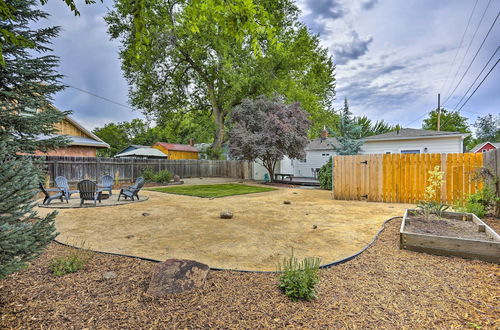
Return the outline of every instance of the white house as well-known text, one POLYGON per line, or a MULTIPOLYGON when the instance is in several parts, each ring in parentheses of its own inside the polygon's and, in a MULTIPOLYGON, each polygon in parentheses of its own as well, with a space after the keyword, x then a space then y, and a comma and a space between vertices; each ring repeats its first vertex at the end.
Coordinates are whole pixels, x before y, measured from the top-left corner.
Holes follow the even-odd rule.
MULTIPOLYGON (((463 140, 470 134, 464 133, 426 130, 420 129, 405 128, 400 130, 378 135, 367 137, 363 140, 360 153, 365 154, 411 153, 464 153, 463 140)), ((328 132, 323 130, 320 138, 314 139, 305 147, 305 159, 292 159, 285 158, 276 165, 275 173, 293 174, 298 177, 315 177, 317 171, 328 161, 330 157, 336 154, 334 146, 339 147, 337 139, 328 137, 328 132)), ((260 164, 254 163, 253 178, 257 180, 262 180, 267 170, 260 164)))
POLYGON ((466 133, 439 131, 425 130, 421 129, 403 128, 403 129, 364 138, 364 142, 361 148, 361 154, 378 154, 401 153, 464 153, 463 140, 470 134, 466 133))

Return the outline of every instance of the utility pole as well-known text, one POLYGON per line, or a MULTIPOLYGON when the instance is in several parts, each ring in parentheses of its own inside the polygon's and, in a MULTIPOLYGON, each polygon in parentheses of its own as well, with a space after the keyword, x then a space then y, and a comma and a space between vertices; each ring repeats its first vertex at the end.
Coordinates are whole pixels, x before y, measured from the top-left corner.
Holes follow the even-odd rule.
POLYGON ((437 119, 437 131, 440 131, 440 119, 441 115, 440 98, 440 94, 438 94, 438 102, 437 119))

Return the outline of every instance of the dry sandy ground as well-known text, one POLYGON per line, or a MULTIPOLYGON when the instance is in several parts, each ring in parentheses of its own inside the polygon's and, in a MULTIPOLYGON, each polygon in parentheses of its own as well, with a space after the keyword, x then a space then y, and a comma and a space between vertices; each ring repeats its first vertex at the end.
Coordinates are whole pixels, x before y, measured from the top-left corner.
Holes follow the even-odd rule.
MULTIPOLYGON (((144 191, 141 195, 150 197, 146 202, 109 207, 59 210, 56 222, 57 230, 61 233, 57 240, 70 244, 85 241, 87 246, 95 250, 145 257, 160 260, 171 258, 193 259, 206 264, 213 268, 274 271, 278 262, 293 250, 296 257, 319 256, 324 264, 350 256, 370 242, 385 220, 394 216, 401 216, 408 205, 400 204, 374 203, 332 200, 330 191, 298 189, 277 189, 276 191, 211 199, 144 191), (233 212, 235 217, 230 220, 219 219, 220 212, 226 210, 233 212), (291 205, 282 204, 284 200, 292 201, 291 205)), ((46 208, 39 212, 48 212, 46 208)))

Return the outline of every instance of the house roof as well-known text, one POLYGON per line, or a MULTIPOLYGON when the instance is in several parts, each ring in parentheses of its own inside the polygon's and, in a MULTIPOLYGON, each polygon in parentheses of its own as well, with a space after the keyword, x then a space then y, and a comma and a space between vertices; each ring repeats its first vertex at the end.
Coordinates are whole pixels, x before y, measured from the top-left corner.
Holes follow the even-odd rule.
POLYGON ((371 136, 364 138, 364 141, 368 142, 373 141, 393 140, 408 139, 436 138, 457 136, 464 137, 470 135, 467 133, 441 131, 407 128, 402 128, 402 129, 382 134, 371 136))
POLYGON ((175 144, 162 142, 158 142, 153 145, 153 146, 157 145, 162 147, 167 150, 176 151, 194 152, 198 153, 198 149, 190 145, 180 144, 175 144))
POLYGON ((114 157, 120 158, 121 157, 132 157, 136 156, 143 157, 158 157, 167 158, 167 155, 165 154, 161 151, 157 149, 149 147, 142 147, 144 148, 139 148, 125 152, 116 154, 114 157))
POLYGON ((150 146, 140 145, 130 144, 132 145, 129 145, 118 152, 117 154, 121 154, 123 152, 127 149, 133 147, 134 149, 145 148, 151 148, 150 146))
POLYGON ((97 140, 89 138, 77 136, 68 136, 70 135, 66 136, 71 140, 70 145, 83 146, 93 146, 99 148, 110 148, 109 144, 108 144, 101 140, 97 140))
POLYGON ((83 137, 71 136, 67 136, 73 141, 69 144, 73 145, 94 146, 100 148, 109 148, 110 146, 96 135, 84 127, 75 120, 69 116, 66 116, 65 119, 69 122, 75 126, 88 136, 88 138, 83 137))
POLYGON ((477 145, 469 151, 473 153, 474 153, 481 149, 481 148, 487 144, 491 144, 492 145, 496 148, 499 149, 500 147, 500 142, 491 142, 487 141, 482 143, 481 143, 477 145))
POLYGON ((333 150, 335 146, 336 147, 340 147, 340 145, 336 138, 333 137, 329 138, 325 138, 327 139, 319 138, 310 141, 308 145, 305 148, 306 151, 313 150, 333 150))

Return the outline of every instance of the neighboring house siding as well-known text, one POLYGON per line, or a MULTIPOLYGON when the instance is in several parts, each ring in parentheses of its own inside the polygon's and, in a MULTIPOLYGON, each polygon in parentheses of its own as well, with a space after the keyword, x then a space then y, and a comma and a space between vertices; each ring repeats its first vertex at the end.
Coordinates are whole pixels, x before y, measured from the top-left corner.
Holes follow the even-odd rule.
POLYGON ((43 153, 39 151, 36 152, 36 155, 43 156, 62 156, 85 157, 96 157, 96 148, 94 147, 80 146, 70 146, 66 148, 61 148, 51 151, 47 153, 43 153))
POLYGON ((198 153, 194 152, 176 151, 169 150, 168 153, 168 159, 174 160, 187 159, 198 159, 198 153))
POLYGON ((409 140, 411 139, 399 140, 373 141, 366 141, 361 148, 361 154, 383 154, 388 152, 393 153, 401 153, 402 150, 418 150, 422 153, 463 153, 463 143, 461 137, 454 137, 446 138, 442 137, 440 138, 430 138, 409 140), (428 148, 425 152, 424 148, 428 148))
POLYGON ((496 147, 489 143, 486 144, 477 151, 476 152, 476 153, 480 153, 496 149, 496 147))
POLYGON ((320 168, 327 163, 330 157, 334 155, 333 150, 311 150, 306 152, 306 163, 299 160, 294 159, 293 161, 294 171, 294 175, 297 176, 308 177, 312 177, 314 173, 312 169, 316 170, 320 168))

